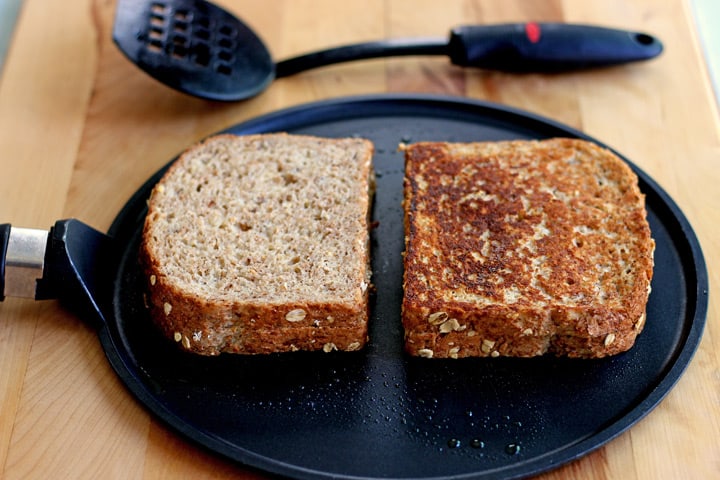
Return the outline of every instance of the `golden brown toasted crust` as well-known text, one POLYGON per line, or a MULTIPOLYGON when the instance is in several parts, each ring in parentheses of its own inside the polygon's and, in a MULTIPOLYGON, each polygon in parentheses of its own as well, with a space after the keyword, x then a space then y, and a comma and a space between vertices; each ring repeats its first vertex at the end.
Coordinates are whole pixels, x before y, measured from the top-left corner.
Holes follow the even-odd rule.
POLYGON ((186 150, 155 187, 149 200, 139 257, 147 279, 149 309, 153 320, 165 335, 187 351, 212 356, 223 352, 251 354, 307 350, 359 350, 367 343, 368 299, 370 272, 368 216, 373 185, 372 144, 364 139, 334 139, 282 134, 240 136, 218 135, 186 150))
POLYGON ((406 248, 402 316, 408 353, 428 357, 509 356, 530 357, 550 352, 571 357, 602 357, 628 350, 643 327, 652 274, 654 247, 637 178, 628 165, 608 151, 588 142, 571 139, 553 139, 542 141, 516 141, 477 143, 420 143, 407 146, 404 196, 406 248))

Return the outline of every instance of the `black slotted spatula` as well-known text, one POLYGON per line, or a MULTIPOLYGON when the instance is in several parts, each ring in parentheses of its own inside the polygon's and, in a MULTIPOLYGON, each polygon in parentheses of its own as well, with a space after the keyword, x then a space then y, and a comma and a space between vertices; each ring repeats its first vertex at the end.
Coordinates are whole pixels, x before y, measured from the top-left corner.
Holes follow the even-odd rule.
POLYGON ((307 54, 275 63, 261 39, 242 21, 218 6, 203 0, 119 0, 113 30, 114 41, 127 58, 160 82, 187 94, 212 100, 235 101, 255 96, 267 88, 274 79, 335 63, 379 57, 418 55, 446 55, 454 65, 512 72, 556 72, 614 65, 654 58, 662 52, 662 43, 656 38, 645 33, 586 25, 555 23, 518 23, 491 25, 470 25, 453 28, 448 38, 393 39, 342 46, 307 54))

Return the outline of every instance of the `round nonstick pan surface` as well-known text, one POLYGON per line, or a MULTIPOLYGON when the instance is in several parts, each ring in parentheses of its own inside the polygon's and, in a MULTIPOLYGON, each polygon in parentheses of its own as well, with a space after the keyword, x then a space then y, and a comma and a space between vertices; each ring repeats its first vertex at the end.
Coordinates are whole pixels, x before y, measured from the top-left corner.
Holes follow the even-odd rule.
POLYGON ((592 138, 562 124, 512 108, 460 98, 421 95, 381 95, 328 100, 279 111, 237 125, 226 131, 239 134, 282 131, 331 137, 362 136, 374 141, 377 185, 373 216, 378 226, 372 232, 372 263, 375 292, 371 297, 370 343, 363 352, 302 352, 264 356, 235 356, 201 357, 185 353, 155 332, 143 303, 143 283, 137 262, 137 252, 148 195, 164 168, 139 189, 113 223, 109 234, 125 247, 114 282, 113 312, 98 333, 112 366, 137 399, 175 431, 219 455, 266 472, 303 479, 356 478, 410 479, 453 478, 457 479, 516 478, 538 474, 585 455, 619 435, 649 413, 673 387, 689 363, 701 337, 707 311, 708 278, 700 246, 687 220, 672 200, 651 178, 631 164, 647 197, 648 218, 656 244, 654 276, 645 329, 630 352, 600 360, 574 360, 547 356, 529 359, 498 358, 449 360, 408 358, 403 352, 401 322, 403 227, 401 202, 404 158, 397 144, 416 141, 478 141, 559 137, 592 138))

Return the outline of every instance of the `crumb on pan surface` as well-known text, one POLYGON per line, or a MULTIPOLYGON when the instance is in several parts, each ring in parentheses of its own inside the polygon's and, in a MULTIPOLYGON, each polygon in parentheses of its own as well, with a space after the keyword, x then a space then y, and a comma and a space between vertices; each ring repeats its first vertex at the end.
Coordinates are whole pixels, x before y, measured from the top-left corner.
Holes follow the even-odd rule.
POLYGON ((629 350, 643 326, 652 275, 654 247, 637 178, 628 165, 608 151, 582 140, 554 139, 543 141, 516 141, 485 143, 420 143, 407 146, 404 207, 406 243, 402 317, 408 353, 431 358, 482 356, 534 356, 549 353, 574 357, 601 357, 629 350))
POLYGON ((151 315, 166 335, 186 349, 200 354, 237 353, 263 353, 300 350, 359 350, 367 342, 367 298, 370 281, 368 216, 373 183, 371 142, 361 139, 331 139, 285 134, 246 135, 217 135, 189 149, 173 164, 152 192, 141 245, 141 261, 147 276, 151 315))

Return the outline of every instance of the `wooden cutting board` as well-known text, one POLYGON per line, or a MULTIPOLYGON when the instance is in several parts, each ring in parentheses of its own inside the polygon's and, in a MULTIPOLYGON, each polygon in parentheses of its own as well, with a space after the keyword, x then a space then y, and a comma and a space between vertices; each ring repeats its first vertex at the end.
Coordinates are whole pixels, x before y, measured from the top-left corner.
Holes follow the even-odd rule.
MULTIPOLYGON (((104 231, 131 194, 156 170, 186 146, 207 135, 248 118, 284 107, 324 98, 387 92, 418 92, 460 95, 518 107, 577 127, 622 152, 656 180, 674 198, 690 220, 704 249, 711 280, 710 306, 704 339, 686 374, 659 407, 629 431, 597 451, 542 478, 643 479, 720 478, 720 321, 716 300, 720 254, 720 123, 687 0, 614 0, 590 3, 584 0, 447 0, 443 2, 404 0, 225 0, 218 2, 244 18, 267 42, 275 59, 333 45, 390 37, 444 35, 456 24, 516 21, 557 21, 580 22, 647 31, 663 39, 666 49, 659 59, 642 64, 563 75, 512 75, 459 69, 440 58, 374 60, 325 68, 278 81, 266 92, 250 101, 233 104, 210 103, 171 91, 139 71, 120 54, 110 40, 114 0, 76 0, 65 2, 25 0, 0 83, 0 193, 0 221, 26 227, 47 228, 59 218, 76 217, 104 231)), ((55 303, 8 298, 0 306, 0 469, 2 478, 264 478, 195 447, 154 420, 125 389, 107 363, 94 331, 55 303)))

